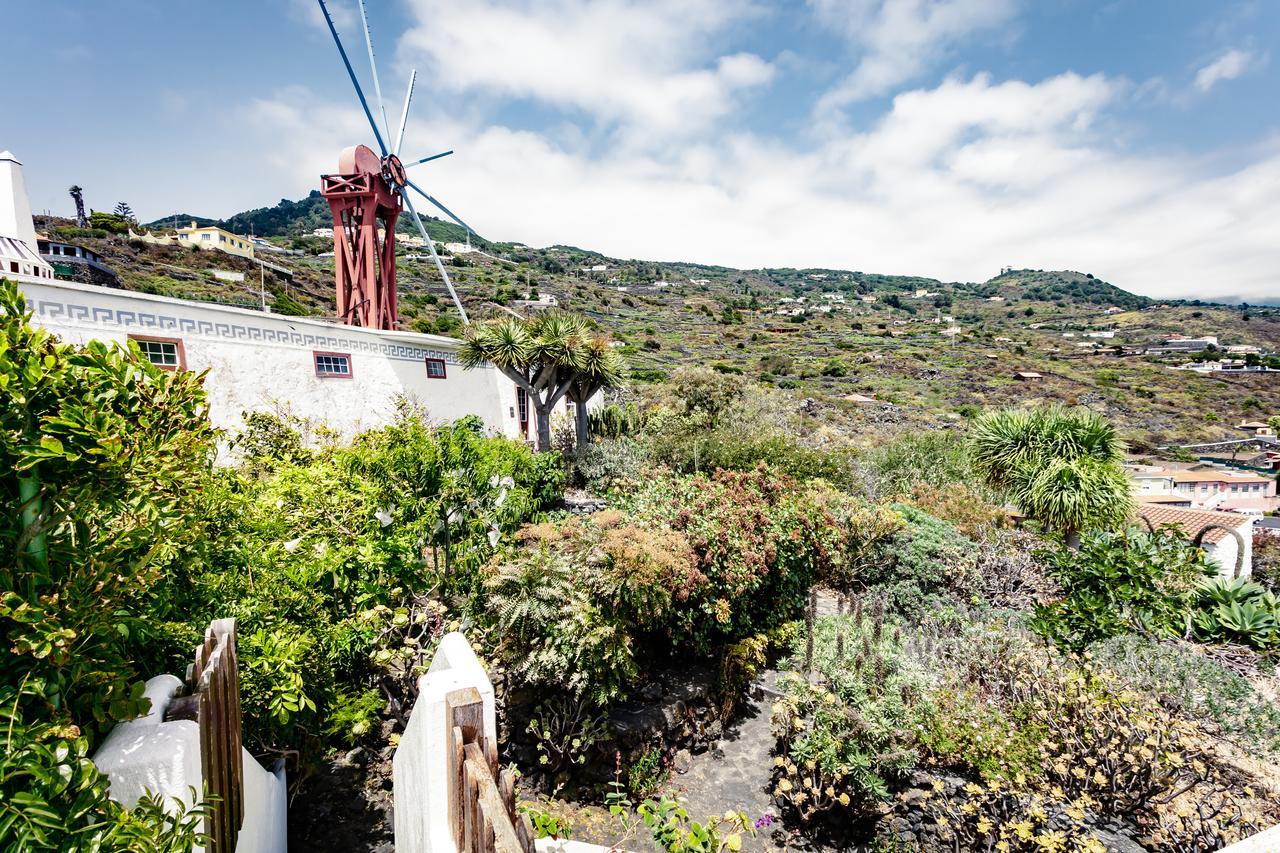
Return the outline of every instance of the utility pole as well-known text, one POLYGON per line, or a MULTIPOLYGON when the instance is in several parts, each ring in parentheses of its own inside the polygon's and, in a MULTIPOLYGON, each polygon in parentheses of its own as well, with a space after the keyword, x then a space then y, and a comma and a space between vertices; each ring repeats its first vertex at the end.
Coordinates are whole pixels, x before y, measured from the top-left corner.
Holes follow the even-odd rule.
POLYGON ((267 311, 265 295, 265 265, 259 260, 260 272, 260 293, 263 313, 267 311))

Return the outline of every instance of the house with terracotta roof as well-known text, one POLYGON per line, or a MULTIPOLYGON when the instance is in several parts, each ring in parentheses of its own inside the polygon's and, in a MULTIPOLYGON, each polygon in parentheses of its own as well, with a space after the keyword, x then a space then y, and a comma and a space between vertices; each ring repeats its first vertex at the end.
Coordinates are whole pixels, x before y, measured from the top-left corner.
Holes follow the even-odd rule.
POLYGON ((1249 577, 1252 570, 1252 547, 1254 518, 1236 513, 1185 509, 1161 505, 1139 503, 1136 514, 1155 530, 1172 525, 1201 546, 1211 563, 1217 567, 1220 575, 1226 577, 1249 577))

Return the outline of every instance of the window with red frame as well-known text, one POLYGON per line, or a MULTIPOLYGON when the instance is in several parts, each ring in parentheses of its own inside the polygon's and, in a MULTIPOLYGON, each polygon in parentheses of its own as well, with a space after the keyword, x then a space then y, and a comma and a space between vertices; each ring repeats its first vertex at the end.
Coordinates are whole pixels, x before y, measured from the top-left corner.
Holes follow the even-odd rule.
POLYGON ((442 359, 434 358, 425 358, 427 377, 434 379, 443 379, 447 378, 446 362, 442 359))
POLYGON ((315 375, 320 378, 352 378, 353 374, 351 357, 349 353, 325 352, 314 352, 315 375))

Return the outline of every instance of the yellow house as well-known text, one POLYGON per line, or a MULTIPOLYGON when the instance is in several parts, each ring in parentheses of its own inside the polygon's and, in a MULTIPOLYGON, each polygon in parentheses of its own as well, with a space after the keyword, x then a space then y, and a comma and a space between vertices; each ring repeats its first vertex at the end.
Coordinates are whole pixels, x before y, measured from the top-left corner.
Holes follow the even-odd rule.
POLYGON ((196 246, 202 249, 212 249, 247 258, 254 258, 254 251, 252 243, 249 238, 232 233, 213 225, 199 226, 193 221, 190 226, 176 229, 174 234, 155 236, 149 233, 137 234, 130 230, 129 235, 131 239, 158 245, 196 246))

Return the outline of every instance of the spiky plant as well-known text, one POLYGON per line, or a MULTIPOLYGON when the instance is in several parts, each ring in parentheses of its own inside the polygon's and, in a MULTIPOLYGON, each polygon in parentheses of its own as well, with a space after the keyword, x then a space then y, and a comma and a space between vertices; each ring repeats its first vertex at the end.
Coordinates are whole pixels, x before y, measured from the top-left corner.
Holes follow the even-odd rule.
POLYGON ((1107 419, 1085 409, 1070 409, 1057 405, 1035 410, 1003 410, 986 413, 977 419, 969 436, 972 465, 986 483, 1002 491, 1028 516, 1074 540, 1080 531, 1093 526, 1108 526, 1120 523, 1133 512, 1129 482, 1122 468, 1125 445, 1107 419))
MULTIPOLYGON (((550 416, 556 403, 576 388, 594 391, 621 382, 626 367, 604 339, 591 333, 585 318, 563 312, 549 312, 527 320, 510 317, 471 325, 459 355, 466 368, 490 362, 527 393, 535 414, 539 450, 548 450, 551 445, 550 416)), ((585 413, 585 398, 580 405, 580 422, 585 413)))

